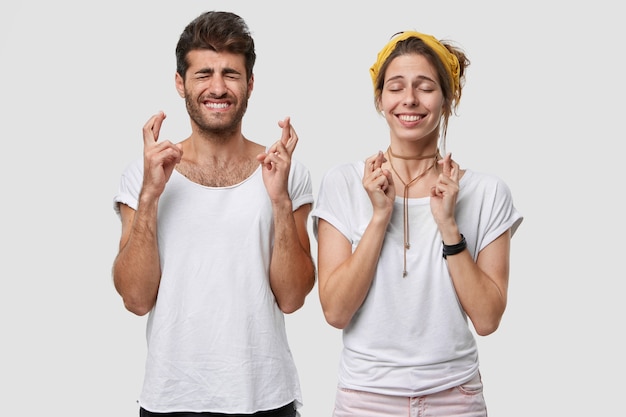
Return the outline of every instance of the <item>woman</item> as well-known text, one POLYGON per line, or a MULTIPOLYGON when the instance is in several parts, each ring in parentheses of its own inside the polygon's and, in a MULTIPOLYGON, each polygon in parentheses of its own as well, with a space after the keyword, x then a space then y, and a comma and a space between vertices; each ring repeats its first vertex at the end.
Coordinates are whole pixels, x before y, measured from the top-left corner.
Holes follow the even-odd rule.
POLYGON ((506 307, 509 270, 510 240, 523 218, 514 206, 509 188, 498 177, 461 168, 444 149, 448 119, 458 106, 469 61, 462 50, 432 36, 410 31, 395 35, 380 52, 370 71, 374 87, 375 106, 389 124, 389 147, 362 161, 335 167, 324 176, 312 216, 318 244, 319 296, 327 323, 344 331, 334 416, 411 416, 409 410, 428 410, 431 416, 486 416, 476 342, 467 322, 468 316, 477 334, 488 335, 497 329, 506 307))

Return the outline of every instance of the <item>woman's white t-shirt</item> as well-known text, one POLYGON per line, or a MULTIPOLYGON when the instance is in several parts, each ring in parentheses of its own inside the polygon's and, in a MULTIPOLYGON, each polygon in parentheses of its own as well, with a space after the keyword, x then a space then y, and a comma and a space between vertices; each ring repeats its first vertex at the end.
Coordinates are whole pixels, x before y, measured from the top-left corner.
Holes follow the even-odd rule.
MULTIPOLYGON (((339 387, 389 395, 423 396, 468 382, 478 371, 478 354, 475 339, 468 325, 468 319, 459 302, 442 253, 442 241, 431 211, 429 197, 408 199, 410 248, 407 252, 407 276, 403 278, 403 198, 397 197, 379 258, 374 278, 366 299, 343 332, 343 347, 340 359, 339 387)), ((456 219, 460 230, 466 238, 469 251, 475 260, 479 251, 508 229, 514 233, 523 218, 514 207, 509 188, 497 177, 467 170, 461 179, 456 208, 456 219)), ((364 161, 333 167, 323 178, 312 214, 315 234, 319 219, 324 219, 341 232, 352 245, 354 252, 372 216, 372 204, 362 185, 364 161)))

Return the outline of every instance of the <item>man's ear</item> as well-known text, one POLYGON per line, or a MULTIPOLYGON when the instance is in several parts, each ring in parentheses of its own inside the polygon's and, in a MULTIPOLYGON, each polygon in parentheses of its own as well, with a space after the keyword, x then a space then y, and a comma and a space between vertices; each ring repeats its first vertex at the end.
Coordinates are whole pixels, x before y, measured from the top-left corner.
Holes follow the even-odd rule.
POLYGON ((254 87, 254 74, 252 74, 248 82, 248 90, 247 88, 248 94, 247 93, 249 99, 251 95, 254 87))
POLYGON ((181 98, 185 98, 185 94, 184 81, 183 77, 177 72, 175 75, 175 83, 176 89, 181 98))

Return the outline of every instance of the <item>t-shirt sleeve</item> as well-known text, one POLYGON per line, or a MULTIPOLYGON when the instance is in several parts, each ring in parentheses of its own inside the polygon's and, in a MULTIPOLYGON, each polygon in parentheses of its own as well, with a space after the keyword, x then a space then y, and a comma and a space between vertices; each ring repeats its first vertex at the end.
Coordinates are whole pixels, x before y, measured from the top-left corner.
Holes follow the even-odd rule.
POLYGON ((351 232, 352 228, 353 216, 355 208, 350 206, 360 198, 356 194, 363 191, 361 179, 357 173, 358 168, 351 164, 347 164, 331 168, 324 176, 321 181, 316 203, 311 215, 313 220, 313 231, 317 240, 319 218, 328 222, 347 238, 351 243, 355 243, 351 232))
POLYGON ((314 200, 312 188, 312 182, 310 172, 303 164, 296 160, 292 159, 290 174, 289 188, 289 192, 292 202, 292 207, 294 211, 306 204, 312 204, 314 200))
POLYGON ((486 217, 483 219, 486 221, 487 227, 479 246, 479 250, 485 247, 507 230, 511 228, 511 235, 513 235, 524 218, 514 205, 512 194, 510 189, 504 181, 494 176, 494 182, 492 190, 492 201, 490 210, 485 210, 486 217))
POLYGON ((143 159, 137 159, 127 166, 128 167, 124 170, 120 179, 118 191, 113 198, 113 208, 119 217, 120 214, 119 204, 125 204, 134 209, 137 209, 139 194, 142 186, 143 178, 143 159))

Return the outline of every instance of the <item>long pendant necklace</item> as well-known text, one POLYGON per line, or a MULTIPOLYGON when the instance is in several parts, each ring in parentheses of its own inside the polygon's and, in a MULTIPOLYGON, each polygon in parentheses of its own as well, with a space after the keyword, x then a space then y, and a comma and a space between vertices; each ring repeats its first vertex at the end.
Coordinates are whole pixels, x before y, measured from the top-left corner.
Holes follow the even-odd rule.
POLYGON ((403 248, 404 246, 403 267, 403 278, 408 275, 407 268, 407 250, 410 249, 409 230, 408 207, 408 200, 409 188, 434 167, 438 159, 439 153, 438 149, 434 154, 424 156, 412 157, 404 157, 393 154, 390 146, 388 149, 390 167, 400 181, 404 185, 403 200, 403 211, 404 241, 403 248), (398 173, 392 163, 392 157, 407 160, 420 160, 433 158, 434 160, 431 165, 407 183, 402 178, 398 173))

